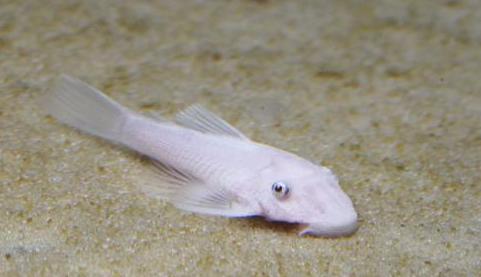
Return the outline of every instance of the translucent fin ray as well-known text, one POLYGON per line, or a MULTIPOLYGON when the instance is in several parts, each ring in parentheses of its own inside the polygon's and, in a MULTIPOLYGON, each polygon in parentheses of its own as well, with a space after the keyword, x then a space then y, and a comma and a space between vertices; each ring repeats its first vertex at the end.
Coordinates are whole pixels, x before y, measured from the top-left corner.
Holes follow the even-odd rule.
POLYGON ((119 104, 108 97, 100 91, 79 80, 67 75, 62 75, 57 81, 55 87, 46 95, 39 102, 49 114, 66 124, 91 134, 114 141, 118 140, 122 130, 122 127, 126 119, 131 112, 119 104))
POLYGON ((143 192, 152 197, 170 202, 180 209, 192 212, 213 215, 218 215, 230 217, 241 217, 254 215, 247 209, 235 195, 221 186, 214 184, 207 184, 188 173, 176 168, 156 160, 152 160, 152 166, 150 166, 150 173, 145 181, 141 186, 143 192))
POLYGON ((176 117, 175 122, 182 126, 196 130, 204 133, 208 133, 212 134, 229 136, 245 140, 249 140, 249 138, 218 116, 204 108, 199 105, 192 105, 183 111, 179 112, 176 117))

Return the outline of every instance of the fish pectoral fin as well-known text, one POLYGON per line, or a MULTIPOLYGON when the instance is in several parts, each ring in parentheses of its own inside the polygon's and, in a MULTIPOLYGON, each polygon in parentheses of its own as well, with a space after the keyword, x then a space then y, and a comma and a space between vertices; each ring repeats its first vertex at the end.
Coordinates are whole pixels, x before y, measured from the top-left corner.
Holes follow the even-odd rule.
POLYGON ((218 116, 199 105, 196 104, 189 107, 182 111, 178 113, 176 117, 175 122, 180 125, 200 132, 212 134, 229 136, 244 140, 249 140, 249 138, 243 134, 238 130, 234 127, 218 116))
POLYGON ((214 188, 207 186, 204 184, 197 184, 185 188, 175 195, 171 200, 174 205, 180 209, 192 212, 213 215, 217 215, 229 217, 243 217, 252 215, 254 214, 236 200, 236 196, 221 188, 214 188))
POLYGON ((223 187, 210 184, 206 184, 191 175, 173 167, 152 159, 152 164, 150 173, 145 181, 141 186, 142 191, 149 196, 159 199, 168 201, 180 209, 192 212, 204 214, 225 216, 230 217, 242 217, 255 215, 238 197, 223 187))

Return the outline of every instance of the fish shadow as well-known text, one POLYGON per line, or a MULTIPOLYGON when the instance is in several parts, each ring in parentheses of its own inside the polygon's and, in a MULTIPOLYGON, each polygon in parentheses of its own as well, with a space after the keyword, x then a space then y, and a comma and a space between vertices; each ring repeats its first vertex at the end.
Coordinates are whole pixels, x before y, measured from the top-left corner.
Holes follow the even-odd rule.
POLYGON ((255 230, 261 230, 265 231, 266 230, 271 231, 276 233, 291 234, 295 234, 300 231, 301 227, 299 223, 291 223, 276 221, 267 221, 264 217, 258 216, 254 216, 250 217, 246 217, 241 219, 240 218, 231 220, 231 223, 235 223, 241 229, 245 229, 250 231, 255 230))

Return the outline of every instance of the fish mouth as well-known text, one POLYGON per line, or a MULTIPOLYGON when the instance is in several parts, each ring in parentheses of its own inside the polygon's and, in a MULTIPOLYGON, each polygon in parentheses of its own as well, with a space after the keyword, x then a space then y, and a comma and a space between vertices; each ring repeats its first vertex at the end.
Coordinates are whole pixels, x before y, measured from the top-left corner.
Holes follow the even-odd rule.
POLYGON ((309 236, 334 237, 338 237, 349 236, 353 234, 357 231, 359 227, 356 214, 356 216, 340 220, 330 222, 326 221, 321 222, 317 222, 306 224, 300 224, 303 229, 299 232, 299 236, 304 236, 311 235, 309 236))

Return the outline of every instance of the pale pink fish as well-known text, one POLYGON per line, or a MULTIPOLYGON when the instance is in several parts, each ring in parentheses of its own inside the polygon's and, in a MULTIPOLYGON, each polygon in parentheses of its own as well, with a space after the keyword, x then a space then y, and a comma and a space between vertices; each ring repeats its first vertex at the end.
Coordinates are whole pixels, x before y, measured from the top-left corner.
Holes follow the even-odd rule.
POLYGON ((156 169, 147 183, 141 185, 142 190, 148 195, 170 202, 180 209, 198 213, 231 217, 264 216, 267 220, 297 223, 305 226, 299 235, 332 236, 350 235, 357 230, 357 214, 350 199, 342 190, 335 175, 329 169, 314 164, 293 154, 252 141, 236 129, 212 113, 198 106, 192 106, 178 114, 174 123, 163 119, 152 119, 129 110, 109 98, 96 89, 78 80, 68 76, 62 76, 56 88, 43 99, 43 104, 50 114, 62 122, 88 133, 126 146, 151 158, 156 169))

